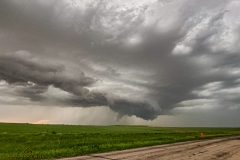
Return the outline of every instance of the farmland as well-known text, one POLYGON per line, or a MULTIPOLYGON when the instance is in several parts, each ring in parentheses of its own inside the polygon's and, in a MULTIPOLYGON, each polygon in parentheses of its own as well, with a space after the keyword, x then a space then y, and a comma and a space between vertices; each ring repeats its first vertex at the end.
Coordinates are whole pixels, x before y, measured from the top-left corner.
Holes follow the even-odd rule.
POLYGON ((20 124, 0 123, 0 159, 47 159, 73 156, 117 150, 147 146, 163 144, 191 140, 206 139, 216 137, 234 135, 240 135, 240 128, 172 128, 162 127, 140 126, 92 126, 70 125, 52 125, 20 124), (200 137, 200 133, 204 133, 204 137, 200 137))

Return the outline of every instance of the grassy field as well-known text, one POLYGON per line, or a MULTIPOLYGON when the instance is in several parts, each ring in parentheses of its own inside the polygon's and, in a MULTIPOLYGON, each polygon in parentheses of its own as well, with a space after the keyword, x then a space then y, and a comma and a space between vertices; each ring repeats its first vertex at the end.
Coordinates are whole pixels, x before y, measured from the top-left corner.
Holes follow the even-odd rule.
POLYGON ((88 126, 66 125, 45 125, 23 124, 0 123, 0 159, 22 159, 26 160, 31 159, 48 159, 73 156, 117 150, 121 150, 131 148, 155 145, 182 141, 211 138, 221 136, 236 135, 240 135, 240 128, 166 128, 160 127, 138 126, 88 126), (203 137, 199 137, 202 131, 206 135, 203 137))

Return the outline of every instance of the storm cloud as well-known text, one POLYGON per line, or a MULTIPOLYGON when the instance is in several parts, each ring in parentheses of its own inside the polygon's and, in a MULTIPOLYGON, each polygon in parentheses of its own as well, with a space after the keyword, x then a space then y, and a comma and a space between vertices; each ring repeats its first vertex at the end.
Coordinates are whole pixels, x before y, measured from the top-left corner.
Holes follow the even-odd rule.
POLYGON ((11 105, 29 105, 69 107, 108 107, 118 114, 117 118, 120 119, 125 116, 135 116, 147 120, 153 120, 162 115, 172 115, 181 110, 192 108, 198 110, 200 106, 205 106, 209 109, 223 110, 227 112, 233 109, 239 110, 240 88, 240 20, 239 13, 240 1, 236 0, 201 0, 186 0, 130 1, 126 2, 110 1, 37 0, 33 1, 1 0, 0 6, 0 78, 2 86, 0 96, 9 98, 8 100, 0 99, 2 104, 11 105))

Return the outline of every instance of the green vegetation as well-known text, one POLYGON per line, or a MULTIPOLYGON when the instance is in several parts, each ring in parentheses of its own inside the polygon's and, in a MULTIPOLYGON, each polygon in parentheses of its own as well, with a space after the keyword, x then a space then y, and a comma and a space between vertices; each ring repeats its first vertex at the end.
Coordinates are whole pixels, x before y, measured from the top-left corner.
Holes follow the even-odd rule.
POLYGON ((240 133, 240 128, 168 128, 144 126, 88 126, 66 125, 45 125, 23 124, 18 124, 0 123, 0 159, 47 159, 82 155, 86 154, 103 152, 117 150, 121 150, 130 148, 147 146, 191 140, 211 138, 220 136, 239 135, 240 133), (199 137, 202 131, 206 135, 203 137, 199 137))

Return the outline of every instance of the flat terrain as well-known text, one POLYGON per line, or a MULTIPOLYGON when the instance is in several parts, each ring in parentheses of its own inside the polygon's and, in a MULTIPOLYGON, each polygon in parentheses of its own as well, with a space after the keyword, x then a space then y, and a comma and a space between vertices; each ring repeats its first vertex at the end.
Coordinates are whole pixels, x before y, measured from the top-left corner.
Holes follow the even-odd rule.
POLYGON ((154 160, 211 160, 240 160, 240 136, 236 137, 228 137, 215 139, 211 140, 197 141, 187 142, 183 142, 172 144, 156 146, 125 150, 99 154, 93 154, 88 156, 84 156, 69 158, 59 159, 62 160, 147 160, 145 159, 154 160))
POLYGON ((99 153, 143 147, 187 141, 194 140, 198 140, 211 139, 215 137, 221 137, 235 135, 240 135, 240 128, 172 128, 162 127, 140 126, 92 126, 70 125, 52 125, 20 124, 0 123, 0 160, 19 159, 29 160, 32 159, 49 159, 87 155, 95 153, 99 153), (204 133, 204 137, 199 136, 201 132, 204 133))

